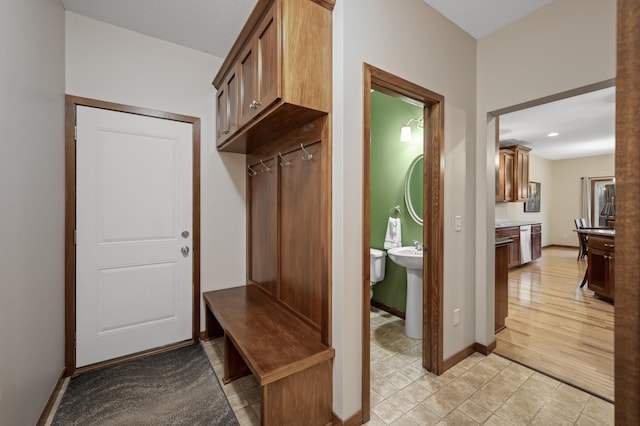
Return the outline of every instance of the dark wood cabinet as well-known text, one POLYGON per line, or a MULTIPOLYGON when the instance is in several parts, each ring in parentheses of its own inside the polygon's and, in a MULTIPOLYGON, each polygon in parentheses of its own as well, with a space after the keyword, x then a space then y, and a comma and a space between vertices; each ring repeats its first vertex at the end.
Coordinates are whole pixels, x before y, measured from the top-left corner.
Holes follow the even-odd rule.
POLYGON ((496 229, 496 239, 503 238, 509 238, 513 240, 513 243, 509 245, 508 260, 508 267, 510 268, 521 265, 520 246, 520 227, 508 227, 506 228, 502 228, 496 229))
POLYGON ((531 226, 531 236, 532 256, 532 260, 536 260, 540 258, 542 253, 541 248, 542 250, 541 237, 542 232, 541 229, 541 224, 535 224, 531 226))
POLYGON ((248 153, 259 149, 261 145, 282 136, 292 129, 306 125, 330 112, 331 108, 331 47, 331 17, 332 1, 320 2, 308 0, 272 0, 259 2, 215 78, 213 82, 218 91, 217 146, 220 151, 248 153), (231 107, 235 108, 236 116, 228 114, 231 107), (237 116, 237 121, 229 123, 229 119, 237 116), (235 84, 230 90, 226 82, 235 84))
POLYGON ((495 253, 495 331, 496 333, 506 327, 505 320, 508 314, 508 279, 509 257, 510 248, 514 243, 508 239, 504 240, 496 240, 495 253))
POLYGON ((499 154, 498 179, 497 186, 496 201, 501 202, 508 202, 527 201, 529 188, 529 153, 530 149, 519 145, 500 148, 499 154))
POLYGON ((513 201, 513 180, 514 158, 514 152, 510 149, 506 149, 500 149, 499 156, 498 188, 498 192, 496 196, 496 201, 505 202, 513 201))
POLYGON ((615 255, 614 251, 615 247, 615 243, 613 238, 595 236, 590 235, 588 239, 588 288, 605 301, 613 302, 614 298, 615 278, 615 255))
POLYGON ((513 201, 527 201, 529 196, 529 153, 530 149, 517 145, 515 148, 514 162, 513 201))
POLYGON ((234 67, 226 78, 217 94, 216 109, 217 107, 216 128, 216 136, 218 143, 222 143, 228 139, 228 137, 236 132, 238 128, 238 89, 239 87, 236 69, 234 67))

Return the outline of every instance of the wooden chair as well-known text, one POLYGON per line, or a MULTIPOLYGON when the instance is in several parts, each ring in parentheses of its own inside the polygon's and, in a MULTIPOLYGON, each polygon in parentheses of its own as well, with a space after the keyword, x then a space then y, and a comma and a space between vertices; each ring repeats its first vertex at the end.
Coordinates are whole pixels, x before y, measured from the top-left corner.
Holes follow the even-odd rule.
MULTIPOLYGON (((579 245, 579 250, 578 254, 577 259, 578 260, 582 259, 587 256, 587 234, 578 233, 579 245)), ((580 229, 587 228, 586 220, 584 217, 579 219, 574 219, 574 224, 575 222, 576 229, 580 229)))

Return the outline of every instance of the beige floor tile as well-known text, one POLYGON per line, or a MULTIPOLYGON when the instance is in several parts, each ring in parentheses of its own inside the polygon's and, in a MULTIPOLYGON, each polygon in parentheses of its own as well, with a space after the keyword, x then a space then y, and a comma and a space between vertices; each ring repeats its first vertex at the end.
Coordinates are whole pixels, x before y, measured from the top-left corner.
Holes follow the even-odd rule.
POLYGON ((503 401, 507 400, 519 387, 516 383, 515 388, 509 380, 503 377, 497 377, 482 387, 481 390, 487 394, 491 395, 503 401))
POLYGON ((500 372, 501 375, 505 375, 520 383, 524 383, 529 377, 531 377, 534 371, 518 364, 512 362, 500 372))
POLYGON ((396 407, 392 401, 388 399, 378 404, 372 408, 372 411, 382 420, 386 423, 390 424, 399 418, 404 414, 398 407, 396 407))
POLYGON ((372 378, 370 383, 371 389, 380 394, 383 398, 387 398, 397 392, 400 388, 395 384, 383 377, 379 378, 372 378))
POLYGON ((393 426, 418 426, 419 424, 414 421, 409 416, 405 414, 391 424, 393 426))
POLYGON ((407 416, 420 425, 436 425, 440 421, 440 417, 432 411, 423 403, 413 408, 412 410, 407 413, 407 416))
POLYGON ((427 399, 427 398, 433 394, 427 390, 416 382, 414 382, 409 385, 397 392, 397 393, 405 396, 415 402, 420 403, 427 399))
POLYGON ((476 422, 467 416, 459 410, 454 410, 441 421, 436 425, 441 426, 475 426, 481 423, 476 422))
POLYGON ((504 403, 504 399, 492 393, 487 393, 481 390, 473 394, 469 400, 474 402, 480 406, 492 412, 498 409, 504 403))
POLYGON ((535 420, 536 424, 544 424, 544 420, 548 422, 545 424, 552 424, 557 421, 561 424, 575 424, 580 414, 580 410, 566 405, 557 401, 553 400, 549 404, 542 407, 536 415, 535 420))
POLYGON ((444 388, 428 398, 423 403, 424 405, 436 414, 442 418, 447 415, 464 401, 456 392, 444 388))
POLYGON ((581 410, 584 408, 589 400, 590 396, 589 394, 585 392, 568 385, 561 383, 553 395, 553 399, 563 403, 571 407, 581 410))
MULTIPOLYGON (((581 414, 576 423, 577 425, 582 426, 602 426, 603 422, 592 418, 584 414, 581 414)), ((608 424, 613 425, 613 422, 608 424)))
POLYGON ((233 395, 228 395, 228 400, 231 407, 234 411, 238 410, 241 408, 247 407, 251 404, 244 393, 245 392, 241 392, 233 395))
POLYGON ((409 394, 403 391, 403 389, 386 399, 393 405, 404 413, 406 413, 412 409, 422 401, 417 401, 409 394))
POLYGON ((253 409, 248 406, 233 411, 237 419, 240 426, 256 426, 260 425, 260 420, 253 409))
POLYGON ((419 384, 432 393, 434 393, 440 390, 453 380, 452 378, 448 377, 437 376, 431 373, 426 373, 428 374, 415 381, 419 384))
POLYGON ((516 426, 525 425, 529 424, 533 419, 534 415, 529 414, 528 412, 520 408, 520 407, 507 404, 503 404, 495 413, 496 415, 512 424, 516 426))
POLYGON ((512 423, 509 422, 495 415, 492 415, 484 424, 484 426, 512 426, 512 423))
POLYGON ((543 394, 539 394, 527 389, 519 388, 506 402, 506 404, 516 407, 532 418, 535 416, 538 411, 550 401, 550 396, 543 394))
POLYGON ((381 395, 372 389, 370 391, 370 406, 374 406, 383 401, 385 399, 381 395))
POLYGON ((370 417, 370 418, 369 422, 365 423, 366 426, 387 426, 387 424, 374 413, 372 413, 370 417))
POLYGON ((398 390, 412 383, 413 381, 406 377, 406 376, 399 372, 395 372, 384 378, 396 386, 398 390))
POLYGON ((583 410, 583 414, 588 416, 604 424, 614 424, 614 405, 594 396, 590 396, 590 398, 586 406, 583 410))
POLYGON ((529 391, 532 393, 540 395, 545 395, 549 399, 555 394, 556 390, 559 386, 560 382, 557 381, 549 383, 550 382, 540 380, 532 375, 527 381, 523 383, 520 389, 523 390, 529 391))
POLYGON ((482 423, 489 418, 492 414, 492 412, 486 409, 481 406, 470 400, 467 400, 458 407, 458 409, 470 418, 478 423, 482 423))

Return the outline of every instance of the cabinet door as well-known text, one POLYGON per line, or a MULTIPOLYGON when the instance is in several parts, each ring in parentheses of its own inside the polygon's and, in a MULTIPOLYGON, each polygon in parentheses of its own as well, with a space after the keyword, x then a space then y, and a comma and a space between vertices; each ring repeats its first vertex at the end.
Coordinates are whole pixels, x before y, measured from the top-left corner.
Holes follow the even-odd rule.
POLYGON ((238 128, 238 80, 235 68, 226 79, 217 94, 217 100, 216 104, 217 110, 217 122, 216 135, 218 146, 236 132, 238 128))
POLYGON ((255 45, 250 42, 241 55, 238 63, 239 93, 238 99, 239 125, 242 126, 252 119, 255 114, 255 104, 256 100, 255 97, 257 83, 256 78, 256 66, 255 45))
POLYGON ((529 155, 528 151, 517 148, 516 151, 516 162, 515 166, 516 174, 515 179, 516 191, 514 201, 528 201, 529 192, 529 155))
POLYGON ((217 144, 219 145, 226 139, 228 126, 227 111, 228 110, 227 105, 227 92, 224 86, 217 91, 216 106, 216 136, 217 144))
POLYGON ((588 254, 588 288, 598 294, 608 297, 609 293, 608 283, 610 274, 609 252, 591 247, 589 247, 588 254))
POLYGON ((532 260, 540 259, 541 255, 541 232, 531 233, 532 255, 532 260))
POLYGON ((520 248, 520 239, 519 235, 517 236, 511 236, 514 242, 510 245, 509 258, 509 268, 521 265, 520 248))
POLYGON ((280 69, 279 34, 276 16, 277 5, 275 2, 264 18, 255 35, 255 45, 257 72, 256 113, 268 107, 280 97, 280 69))
POLYGON ((504 157, 504 194, 503 201, 513 201, 515 188, 514 187, 514 155, 510 152, 505 152, 500 155, 504 157))

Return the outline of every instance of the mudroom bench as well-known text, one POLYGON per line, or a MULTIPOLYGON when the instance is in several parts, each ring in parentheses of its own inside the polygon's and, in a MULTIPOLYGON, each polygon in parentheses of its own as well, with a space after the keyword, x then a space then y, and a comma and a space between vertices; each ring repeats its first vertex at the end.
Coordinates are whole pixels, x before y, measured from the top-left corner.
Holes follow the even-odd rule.
POLYGON ((334 349, 320 342, 319 333, 255 285, 251 285, 206 292, 202 295, 206 305, 206 339, 224 337, 224 375, 223 380, 225 384, 252 373, 261 386, 262 400, 261 420, 263 425, 327 425, 332 423, 332 360, 334 356, 334 349))

